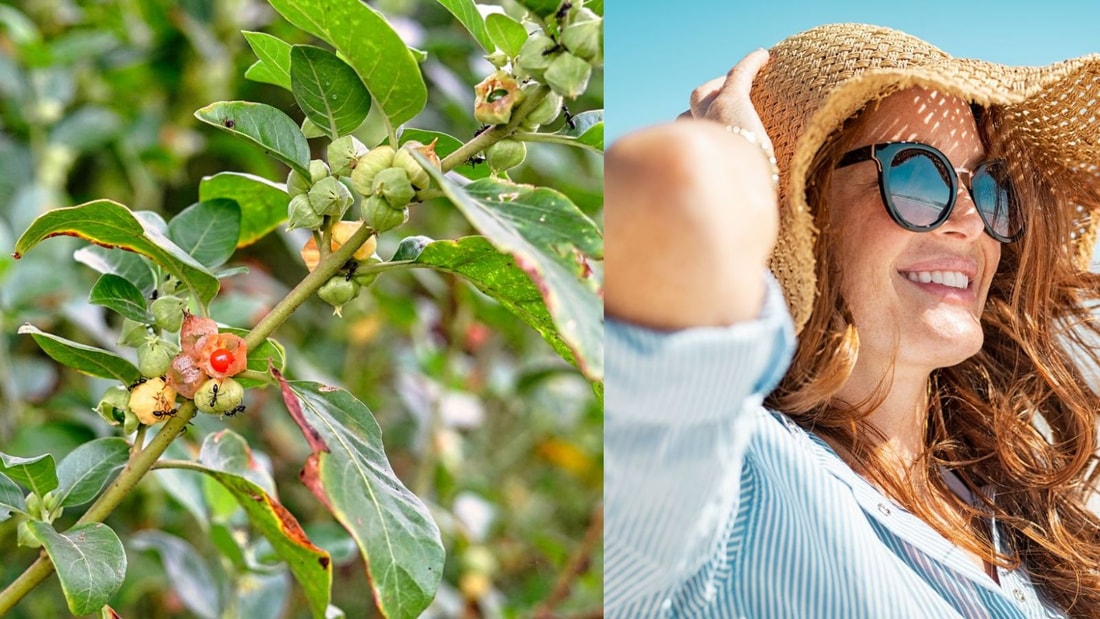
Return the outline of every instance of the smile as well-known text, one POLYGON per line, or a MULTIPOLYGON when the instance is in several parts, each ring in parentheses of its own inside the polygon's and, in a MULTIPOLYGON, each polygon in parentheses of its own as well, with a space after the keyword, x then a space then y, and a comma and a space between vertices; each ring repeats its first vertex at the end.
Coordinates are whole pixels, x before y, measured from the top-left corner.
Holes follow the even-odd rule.
POLYGON ((966 274, 956 271, 917 271, 913 272, 902 272, 901 274, 912 282, 921 283, 933 283, 953 288, 965 289, 969 287, 970 279, 966 274))

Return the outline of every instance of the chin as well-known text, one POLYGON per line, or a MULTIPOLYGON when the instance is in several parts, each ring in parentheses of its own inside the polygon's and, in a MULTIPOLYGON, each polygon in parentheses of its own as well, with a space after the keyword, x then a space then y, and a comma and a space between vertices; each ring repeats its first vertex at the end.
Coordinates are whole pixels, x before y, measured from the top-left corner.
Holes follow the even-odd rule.
POLYGON ((951 317, 956 319, 941 320, 910 333, 903 341, 901 353, 911 362, 927 365, 931 369, 954 366, 976 355, 982 348, 984 341, 984 334, 980 322, 968 314, 966 317, 951 317))

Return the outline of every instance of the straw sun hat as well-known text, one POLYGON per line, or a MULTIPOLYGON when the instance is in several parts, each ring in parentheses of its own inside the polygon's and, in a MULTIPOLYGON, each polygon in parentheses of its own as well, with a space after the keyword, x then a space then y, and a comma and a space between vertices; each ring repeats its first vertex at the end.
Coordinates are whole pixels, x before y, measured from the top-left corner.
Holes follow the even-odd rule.
POLYGON ((1076 228, 1070 239, 1079 268, 1087 270, 1100 224, 1100 204, 1087 196, 1100 186, 1100 55, 1094 54, 1041 67, 1013 67, 975 60, 955 58, 917 38, 892 29, 858 24, 837 24, 818 27, 783 40, 770 50, 770 60, 755 80, 752 90, 753 105, 760 111, 780 169, 780 230, 770 267, 782 286, 798 332, 809 318, 816 293, 814 243, 817 232, 806 198, 806 183, 812 159, 828 137, 867 103, 909 86, 921 86, 959 97, 984 107, 997 106, 1004 109, 1002 130, 1009 153, 1022 152, 1044 173, 1055 178, 1057 186, 1068 192, 1069 202, 1077 209, 1076 228))

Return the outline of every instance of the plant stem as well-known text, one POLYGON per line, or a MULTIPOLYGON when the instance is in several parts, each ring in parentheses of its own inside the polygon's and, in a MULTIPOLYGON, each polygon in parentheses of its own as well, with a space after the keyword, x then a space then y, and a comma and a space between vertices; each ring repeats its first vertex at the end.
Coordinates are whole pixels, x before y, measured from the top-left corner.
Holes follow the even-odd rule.
POLYGON ((319 262, 315 270, 310 273, 251 330, 245 339, 248 349, 255 349, 277 328, 285 322, 295 310, 311 296, 326 282, 339 271, 342 266, 374 232, 370 227, 364 224, 342 245, 333 253, 319 262))
POLYGON ((474 155, 495 143, 514 134, 524 118, 549 94, 550 90, 548 86, 540 86, 527 96, 523 103, 514 110, 508 123, 504 125, 499 125, 478 135, 443 159, 441 163, 442 172, 447 172, 465 162, 474 155))
POLYGON ((549 596, 535 611, 533 616, 537 619, 550 619, 554 616, 553 611, 569 594, 576 579, 586 571, 590 565, 591 556, 599 544, 603 536, 603 507, 601 502, 594 508, 590 518, 589 526, 580 544, 574 552, 559 575, 549 596))
MULTIPOLYGON (((77 522, 76 525, 103 521, 121 502, 152 467, 160 456, 196 413, 193 403, 185 403, 176 415, 169 420, 147 447, 134 455, 123 470, 109 487, 77 522)), ((54 565, 47 555, 43 554, 14 581, 0 593, 0 615, 3 615, 54 571, 54 565)))

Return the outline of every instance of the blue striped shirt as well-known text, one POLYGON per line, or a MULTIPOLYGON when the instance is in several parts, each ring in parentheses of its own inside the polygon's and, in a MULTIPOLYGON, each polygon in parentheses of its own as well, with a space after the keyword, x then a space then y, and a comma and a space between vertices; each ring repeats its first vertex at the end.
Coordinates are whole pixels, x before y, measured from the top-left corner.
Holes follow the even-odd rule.
MULTIPOLYGON (((793 329, 777 284, 770 278, 765 308, 757 320, 724 328, 697 328, 664 334, 609 320, 606 329, 607 371, 605 409, 605 606, 608 617, 825 618, 1064 618, 1033 585, 1024 569, 999 569, 999 584, 933 528, 886 497, 840 459, 827 443, 761 404, 783 375, 794 347, 793 329)), ((994 543, 1006 550, 994 525, 994 543)))

